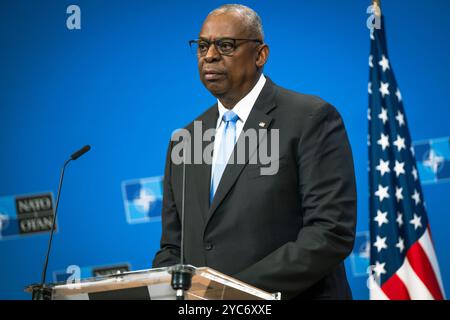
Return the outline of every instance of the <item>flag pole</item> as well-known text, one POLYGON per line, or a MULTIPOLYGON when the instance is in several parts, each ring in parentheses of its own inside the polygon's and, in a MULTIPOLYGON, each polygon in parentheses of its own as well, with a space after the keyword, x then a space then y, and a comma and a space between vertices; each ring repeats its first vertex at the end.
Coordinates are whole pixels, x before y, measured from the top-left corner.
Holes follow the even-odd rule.
POLYGON ((381 16, 381 0, 372 0, 372 2, 374 6, 374 11, 375 15, 380 16, 381 16))

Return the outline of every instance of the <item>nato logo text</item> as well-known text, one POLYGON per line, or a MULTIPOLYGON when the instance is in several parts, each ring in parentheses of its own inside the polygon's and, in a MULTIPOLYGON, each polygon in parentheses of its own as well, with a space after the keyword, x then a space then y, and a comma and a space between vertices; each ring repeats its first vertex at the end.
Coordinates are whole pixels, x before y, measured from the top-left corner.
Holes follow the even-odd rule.
POLYGON ((106 266, 91 266, 81 267, 77 265, 72 265, 68 266, 65 270, 58 270, 53 272, 53 278, 54 282, 61 283, 76 283, 83 279, 87 279, 95 277, 105 277, 116 274, 121 273, 129 272, 131 269, 131 265, 128 263, 119 264, 106 266))
POLYGON ((46 232, 50 231, 52 225, 54 213, 52 193, 46 193, 44 194, 32 195, 10 196, 0 197, 0 239, 46 232))

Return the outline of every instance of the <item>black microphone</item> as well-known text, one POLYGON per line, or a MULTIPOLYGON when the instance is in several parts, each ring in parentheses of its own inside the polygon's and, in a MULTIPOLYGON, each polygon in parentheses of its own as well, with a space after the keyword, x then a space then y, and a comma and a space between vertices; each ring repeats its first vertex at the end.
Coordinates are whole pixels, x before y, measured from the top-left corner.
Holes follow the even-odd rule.
POLYGON ((85 145, 83 148, 77 151, 71 155, 71 160, 75 160, 82 156, 83 155, 91 149, 92 148, 88 145, 85 145))
POLYGON ((60 197, 62 184, 63 184, 64 173, 67 166, 70 162, 77 159, 83 155, 92 148, 88 145, 84 146, 84 147, 72 154, 70 158, 65 161, 61 172, 58 189, 54 215, 53 217, 51 233, 49 238, 47 252, 43 269, 42 274, 41 281, 40 285, 33 287, 32 300, 40 300, 51 299, 51 289, 46 287, 45 286, 46 274, 48 263, 52 242, 56 221, 57 213, 60 197))
POLYGON ((176 300, 184 300, 185 298, 184 293, 191 288, 192 281, 192 277, 195 270, 192 266, 184 264, 184 246, 185 212, 185 202, 186 180, 186 153, 187 147, 191 144, 188 144, 189 138, 186 138, 183 154, 182 181, 182 188, 181 211, 181 225, 180 264, 173 266, 169 271, 172 275, 171 280, 171 284, 172 288, 176 291, 176 300))

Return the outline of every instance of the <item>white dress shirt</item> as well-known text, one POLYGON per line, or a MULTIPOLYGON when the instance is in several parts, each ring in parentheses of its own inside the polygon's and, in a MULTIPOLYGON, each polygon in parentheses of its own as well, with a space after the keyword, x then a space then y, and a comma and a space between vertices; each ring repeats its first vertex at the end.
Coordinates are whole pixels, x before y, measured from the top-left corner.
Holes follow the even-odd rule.
MULTIPOLYGON (((235 105, 232 111, 237 114, 239 118, 236 124, 236 141, 238 140, 239 136, 242 131, 246 121, 254 105, 264 86, 266 79, 262 73, 258 81, 251 91, 235 105)), ((217 159, 217 154, 216 150, 218 150, 222 139, 224 122, 222 118, 225 112, 229 111, 229 109, 225 108, 222 103, 218 99, 218 107, 219 115, 216 126, 216 133, 214 143, 214 149, 213 153, 212 166, 211 177, 212 177, 217 159)))

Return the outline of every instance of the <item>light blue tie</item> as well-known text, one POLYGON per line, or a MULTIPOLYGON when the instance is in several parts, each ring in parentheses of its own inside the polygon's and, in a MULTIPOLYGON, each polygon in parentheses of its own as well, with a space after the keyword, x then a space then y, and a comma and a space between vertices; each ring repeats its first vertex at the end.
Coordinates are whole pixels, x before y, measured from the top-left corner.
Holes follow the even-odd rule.
POLYGON ((239 118, 233 111, 228 111, 223 115, 222 119, 224 122, 222 140, 221 140, 215 164, 214 165, 214 170, 211 178, 210 199, 210 203, 212 203, 213 198, 220 182, 221 178, 235 145, 236 141, 236 123, 239 118))

